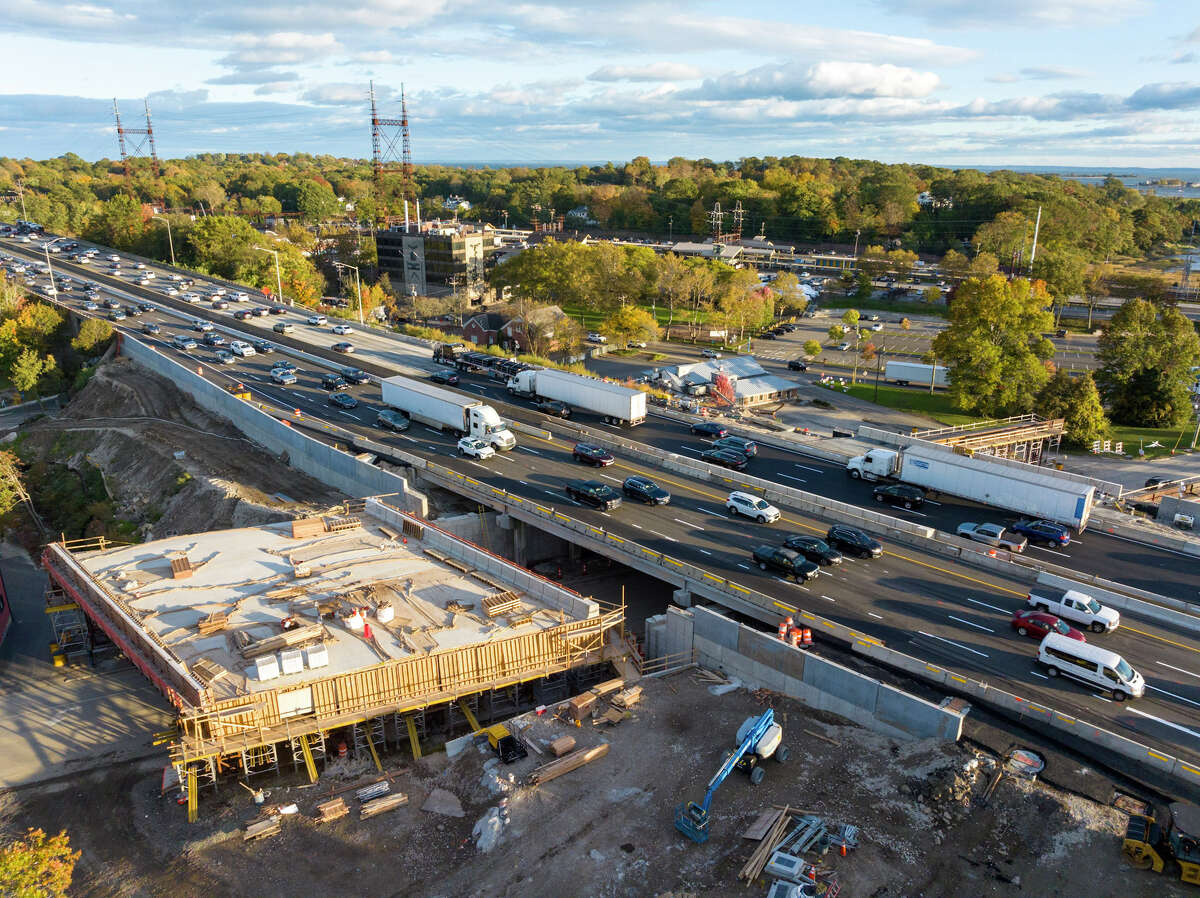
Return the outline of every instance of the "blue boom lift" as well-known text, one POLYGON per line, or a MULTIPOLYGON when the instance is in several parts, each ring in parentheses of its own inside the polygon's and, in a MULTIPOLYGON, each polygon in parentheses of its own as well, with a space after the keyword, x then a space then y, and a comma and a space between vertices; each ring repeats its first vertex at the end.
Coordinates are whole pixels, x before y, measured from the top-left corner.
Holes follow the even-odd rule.
POLYGON ((748 773, 752 784, 758 785, 765 776, 765 771, 759 764, 771 756, 781 763, 789 758, 789 750, 781 744, 783 727, 774 722, 773 710, 769 709, 758 717, 748 718, 739 729, 736 738, 738 746, 727 758, 710 781, 702 805, 691 801, 677 807, 675 814, 675 825, 678 830, 697 843, 704 843, 709 837, 709 811, 715 792, 735 768, 748 773))

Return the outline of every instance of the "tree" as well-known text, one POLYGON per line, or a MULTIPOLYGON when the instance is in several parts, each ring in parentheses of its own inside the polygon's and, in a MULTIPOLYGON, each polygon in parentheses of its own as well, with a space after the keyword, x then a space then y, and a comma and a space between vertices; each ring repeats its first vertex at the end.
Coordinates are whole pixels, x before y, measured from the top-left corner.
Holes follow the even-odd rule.
POLYGON ((317 223, 328 219, 336 215, 341 210, 341 206, 328 184, 322 184, 312 180, 305 180, 298 185, 296 193, 296 209, 303 221, 310 223, 317 223))
POLYGON ((844 339, 846 332, 845 328, 841 325, 833 325, 828 330, 828 335, 830 342, 838 343, 844 339))
POLYGON ((862 359, 865 361, 870 361, 875 359, 878 353, 878 347, 872 342, 867 342, 862 346, 860 354, 862 359))
POLYGON ((860 271, 856 277, 856 287, 853 295, 858 301, 865 301, 871 299, 874 292, 874 288, 870 277, 864 272, 860 271))
POLYGON ((75 864, 80 856, 80 851, 70 851, 69 838, 65 830, 50 838, 40 829, 29 829, 23 837, 0 848, 0 894, 14 898, 66 898, 72 879, 75 864))
POLYGON ((1191 368, 1200 362, 1200 340, 1191 322, 1173 307, 1160 308, 1145 300, 1133 299, 1124 303, 1114 315, 1098 342, 1097 358, 1102 364, 1095 377, 1100 392, 1108 404, 1114 421, 1124 425, 1157 427, 1180 426, 1192 415, 1190 387, 1193 380, 1191 368))
POLYGON ((35 391, 39 380, 48 368, 46 360, 34 348, 25 348, 20 351, 10 367, 9 376, 14 387, 21 393, 35 391))
POLYGON ((1018 279, 1010 282, 998 274, 987 278, 970 278, 958 288, 956 300, 948 310, 949 326, 933 339, 932 351, 949 369, 951 376, 950 397, 958 408, 989 416, 1027 412, 1049 375, 1044 362, 1053 357, 1054 346, 1041 335, 1052 327, 1052 316, 1043 310, 1049 300, 1041 283, 1018 279))
POLYGON ((970 264, 966 256, 954 249, 950 249, 945 253, 940 263, 940 267, 945 275, 958 279, 966 277, 970 264))
POLYGON ((820 342, 814 339, 810 339, 804 342, 802 349, 805 355, 810 358, 814 358, 819 355, 822 350, 820 342))
POLYGON ((974 278, 985 278, 997 273, 999 269, 999 264, 997 256, 989 252, 981 252, 970 262, 967 272, 968 276, 974 278))
POLYGON ((901 319, 899 325, 901 329, 907 331, 911 329, 912 324, 910 320, 906 317, 901 319))
POLYGON ((637 306, 623 306, 613 311, 600 325, 600 331, 622 347, 633 341, 649 341, 658 339, 658 327, 654 318, 648 310, 637 306))
POLYGON ((108 342, 113 334, 113 329, 110 323, 104 319, 88 318, 81 323, 78 334, 71 342, 72 347, 81 352, 91 353, 98 347, 108 342))
POLYGON ((1060 368, 1048 381, 1038 395, 1036 401, 1036 412, 1046 418, 1065 418, 1064 441, 1067 445, 1078 448, 1090 447, 1095 440, 1103 439, 1109 430, 1109 424, 1098 389, 1090 372, 1074 379, 1060 368))
POLYGON ((807 296, 800 288, 799 279, 792 272, 781 272, 771 284, 771 289, 779 298, 780 314, 801 315, 807 307, 809 301, 807 296))
POLYGON ((940 302, 943 297, 943 292, 938 286, 929 286, 923 293, 923 299, 926 304, 934 305, 940 302))
POLYGON ((841 319, 847 330, 857 330, 861 317, 860 313, 854 309, 848 309, 843 314, 841 319))
POLYGON ((1044 282, 1056 311, 1055 320, 1056 326, 1061 316, 1062 310, 1068 303, 1071 297, 1084 293, 1086 262, 1084 255, 1072 248, 1059 245, 1046 248, 1044 253, 1039 254, 1034 266, 1034 275, 1044 282))

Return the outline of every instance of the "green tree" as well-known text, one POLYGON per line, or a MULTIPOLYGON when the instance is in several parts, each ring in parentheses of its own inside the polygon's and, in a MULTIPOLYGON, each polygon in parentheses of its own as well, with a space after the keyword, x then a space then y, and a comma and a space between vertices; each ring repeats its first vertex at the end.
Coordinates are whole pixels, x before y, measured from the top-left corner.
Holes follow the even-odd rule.
POLYGON ((859 311, 852 309, 848 309, 843 314, 841 319, 847 330, 857 330, 861 317, 859 311))
POLYGON ((940 263, 940 267, 943 273, 953 278, 966 278, 970 263, 966 256, 954 249, 951 249, 946 251, 940 263))
POLYGON ((1052 326, 1052 316, 1044 310, 1048 298, 1041 283, 1018 279, 1010 282, 997 274, 984 279, 970 278, 958 288, 955 302, 949 307, 947 327, 933 339, 933 354, 948 367, 952 378, 949 395, 956 406, 967 411, 992 416, 1030 411, 1037 394, 1049 376, 1045 363, 1053 356, 1054 346, 1041 335, 1052 326))
POLYGON ((779 305, 781 314, 797 315, 802 314, 808 305, 808 299, 806 295, 800 288, 799 279, 792 272, 781 272, 774 280, 771 285, 771 289, 779 298, 779 305))
POLYGON ((70 850, 69 839, 65 830, 50 838, 41 829, 29 829, 23 837, 12 841, 0 848, 0 894, 14 898, 65 898, 71 885, 74 867, 81 854, 70 850))
POLYGON ((123 193, 118 193, 102 204, 100 214, 94 218, 88 229, 88 236, 100 245, 127 250, 133 248, 142 236, 144 228, 140 204, 133 196, 123 193))
POLYGON ((109 341, 113 334, 113 329, 110 323, 106 320, 94 318, 87 318, 80 325, 78 334, 71 342, 72 347, 81 352, 90 353, 109 341))
POLYGON ((1122 425, 1157 427, 1180 426, 1192 415, 1190 387, 1193 380, 1191 368, 1200 362, 1200 340, 1192 323, 1173 307, 1160 308, 1145 300, 1133 299, 1124 303, 1113 316, 1098 343, 1097 357, 1101 364, 1096 379, 1100 392, 1108 404, 1114 421, 1122 425))
POLYGON ((997 273, 999 269, 999 262, 997 256, 989 252, 981 252, 975 258, 971 260, 967 270, 967 276, 974 278, 985 278, 997 273))
POLYGON ((1037 396, 1035 407, 1038 414, 1048 418, 1065 418, 1064 442, 1069 446, 1080 448, 1090 447, 1095 440, 1103 439, 1109 430, 1109 424, 1099 392, 1090 373, 1085 373, 1079 377, 1072 378, 1060 368, 1047 382, 1037 396))
POLYGON ((856 275, 854 298, 860 301, 865 301, 871 299, 874 292, 874 288, 870 277, 864 272, 860 272, 856 275))
POLYGON ((804 342, 802 349, 805 355, 810 358, 814 358, 819 355, 822 350, 820 342, 814 339, 810 339, 804 342))
POLYGON ((612 339, 616 345, 623 347, 632 341, 649 341, 658 339, 659 330, 656 321, 649 311, 641 307, 628 305, 614 310, 600 325, 600 332, 612 339))
POLYGON ((298 185, 296 196, 296 208, 302 220, 308 223, 319 223, 335 216, 342 209, 329 185, 310 180, 304 180, 298 185))
POLYGON ((36 391, 37 384, 48 368, 46 360, 35 349, 25 348, 18 353, 10 368, 9 377, 14 387, 22 394, 32 391, 36 391))
POLYGON ((846 330, 844 326, 840 325, 832 325, 828 330, 828 337, 831 343, 839 343, 845 338, 846 330))
POLYGON ((931 305, 937 304, 943 299, 943 292, 938 286, 931 286, 926 288, 922 295, 925 303, 931 305))

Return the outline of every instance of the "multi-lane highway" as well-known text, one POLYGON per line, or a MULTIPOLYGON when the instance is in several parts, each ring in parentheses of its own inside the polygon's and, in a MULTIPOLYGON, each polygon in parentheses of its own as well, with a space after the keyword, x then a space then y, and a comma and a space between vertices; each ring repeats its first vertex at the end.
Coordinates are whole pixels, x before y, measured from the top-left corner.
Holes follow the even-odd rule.
MULTIPOLYGON (((1130 618, 1116 634, 1088 637, 1120 652, 1146 676, 1150 688, 1145 699, 1121 705, 1073 685, 1048 681, 1033 663, 1037 643, 1014 635, 1008 617, 1024 601, 1022 585, 907 546, 887 545, 884 557, 873 561, 848 560, 803 586, 758 571, 749 558, 757 544, 780 541, 788 532, 823 533, 828 524, 791 512, 773 526, 728 518, 723 493, 619 456, 613 467, 586 469, 570 459, 571 442, 520 436, 518 449, 485 462, 455 457, 452 439, 416 423, 406 434, 387 435, 373 426, 382 397, 375 382, 350 388, 361 404, 355 409, 334 409, 319 381, 325 371, 360 363, 374 371, 434 369, 423 350, 381 334, 358 331, 347 338, 331 334, 329 326, 309 326, 299 312, 238 322, 225 310, 191 307, 153 291, 82 268, 64 266, 75 276, 97 281, 126 298, 151 300, 158 309, 116 325, 135 334, 146 321, 158 324, 161 333, 141 338, 219 383, 246 383, 258 401, 334 423, 344 430, 432 458, 490 484, 558 508, 623 537, 723 574, 791 605, 802 607, 876 636, 893 648, 987 679, 1004 688, 1090 720, 1105 719, 1110 727, 1196 762, 1200 760, 1200 653, 1190 635, 1130 618), (272 384, 268 371, 278 352, 219 365, 212 348, 181 352, 170 347, 173 335, 193 332, 191 322, 202 315, 256 339, 273 337, 270 326, 285 319, 296 326, 286 339, 328 360, 323 370, 301 360, 297 384, 272 384), (569 478, 599 479, 614 486, 633 472, 648 476, 673 493, 668 507, 649 507, 629 502, 609 513, 576 506, 562 492, 569 478), (350 358, 330 352, 329 345, 345 338, 359 350, 350 358)), ((1132 543, 1115 542, 1088 532, 1052 561, 1130 581, 1137 578, 1115 574, 1114 547, 1123 571, 1144 572, 1146 587, 1182 594, 1189 588, 1182 559, 1132 543)), ((840 470, 800 455, 763 446, 749 473, 832 497, 870 505, 870 487, 848 480, 840 470)), ((674 422, 654 417, 640 428, 620 434, 666 451, 693 455, 704 445, 674 422)), ((979 519, 984 511, 949 501, 922 509, 920 521, 944 528, 966 517, 979 519)), ((499 399, 498 386, 484 380, 465 378, 461 389, 499 399)), ((547 420, 531 410, 503 411, 534 424, 547 420)), ((58 299, 82 311, 84 296, 70 291, 58 299)))

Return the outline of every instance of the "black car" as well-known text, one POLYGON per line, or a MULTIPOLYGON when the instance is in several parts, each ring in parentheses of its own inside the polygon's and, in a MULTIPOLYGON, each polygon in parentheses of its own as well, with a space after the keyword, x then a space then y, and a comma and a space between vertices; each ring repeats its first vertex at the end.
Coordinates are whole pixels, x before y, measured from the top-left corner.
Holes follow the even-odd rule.
POLYGON ((224 336, 221 335, 214 332, 208 332, 204 334, 203 341, 204 344, 211 347, 223 347, 227 345, 227 341, 224 336))
POLYGON ((1144 483, 1144 488, 1148 488, 1157 487, 1168 482, 1168 478, 1161 476, 1154 476, 1147 479, 1144 483))
POLYGON ((247 320, 252 317, 252 311, 248 309, 240 309, 233 312, 233 317, 238 321, 247 320))
POLYGON ((251 310, 254 317, 265 317, 270 314, 269 308, 263 307, 256 307, 251 310))
POLYGON ((340 374, 332 373, 327 373, 322 375, 320 380, 322 388, 329 390, 342 390, 348 386, 347 382, 340 374))
POLYGON ((340 370, 341 375, 349 384, 361 385, 370 383, 370 375, 360 369, 348 367, 340 370))
POLYGON ((789 548, 763 545, 754 549, 752 555, 754 561, 761 570, 778 570, 786 576, 793 576, 797 582, 808 580, 816 577, 820 574, 818 565, 806 559, 801 553, 789 548))
POLYGON ((272 315, 279 315, 286 314, 287 310, 286 307, 280 306, 271 306, 268 312, 272 315))
POLYGON ((612 487, 597 481, 572 481, 567 483, 565 491, 570 498, 582 504, 586 504, 607 511, 619 507, 622 501, 620 494, 612 487))
POLYGON ((136 317, 143 314, 143 310, 136 305, 128 305, 124 310, 127 316, 132 317, 136 317))
POLYGON ((121 309, 121 302, 111 298, 104 301, 104 308, 115 311, 121 309))
POLYGON ((571 413, 570 406, 563 402, 558 400, 540 400, 535 403, 535 408, 542 413, 562 418, 569 418, 571 413))
POLYGON ((804 555, 808 560, 821 564, 833 565, 842 563, 843 555, 830 547, 824 540, 814 536, 796 534, 787 538, 784 543, 785 547, 793 549, 804 555))
POLYGON ((848 525, 839 525, 831 526, 826 536, 826 542, 832 547, 839 549, 848 554, 852 554, 862 557, 880 557, 882 553, 882 545, 861 529, 848 525))
POLYGON ((692 424, 690 430, 693 435, 707 436, 715 439, 719 439, 728 436, 728 430, 722 426, 714 422, 703 421, 692 424))
POLYGON ((295 364, 286 360, 280 360, 272 365, 272 371, 285 371, 289 373, 296 374, 298 370, 295 364))
POLYGON ((807 364, 800 360, 794 359, 787 362, 787 369, 793 371, 798 371, 802 372, 807 371, 807 364))
POLYGON ((796 325, 790 323, 782 325, 780 329, 787 333, 791 333, 796 331, 797 329, 796 325))
POLYGON ((357 407, 359 403, 357 399, 349 393, 343 392, 333 392, 328 398, 328 402, 337 406, 343 409, 352 409, 357 407))
POLYGON ((160 333, 161 329, 159 325, 152 322, 147 322, 141 326, 142 333, 148 335, 156 335, 160 333))
POLYGON ((875 487, 873 497, 876 502, 902 506, 907 509, 913 509, 921 507, 925 500, 925 491, 919 487, 903 484, 889 484, 875 487))
POLYGON ((701 453, 700 459, 711 464, 739 471, 745 468, 748 462, 747 457, 739 452, 729 449, 710 449, 701 453))
POLYGON ((438 371, 429 376, 430 381, 440 384, 447 385, 457 385, 459 381, 458 375, 452 372, 438 371))
POLYGON ((726 449, 739 453, 748 459, 757 456, 757 444, 752 440, 736 436, 728 436, 713 441, 712 447, 718 449, 726 449))
POLYGON ((622 485, 622 490, 627 497, 634 498, 651 505, 667 505, 670 501, 670 494, 655 483, 647 478, 637 475, 626 478, 622 485))
POLYGON ((146 302, 141 302, 137 304, 137 308, 142 312, 148 312, 153 311, 155 307, 153 304, 146 302))
POLYGON ((263 340, 253 341, 252 345, 258 354, 268 354, 275 351, 275 346, 268 341, 263 340))
POLYGON ((577 461, 599 467, 613 465, 616 459, 606 450, 602 447, 590 444, 578 443, 573 447, 572 457, 577 461))
POLYGON ((771 331, 767 331, 758 335, 758 339, 769 340, 773 340, 777 339, 777 335, 771 331))

